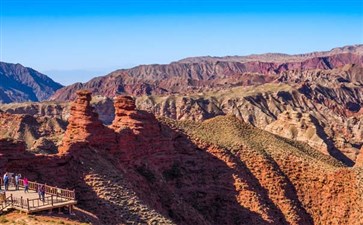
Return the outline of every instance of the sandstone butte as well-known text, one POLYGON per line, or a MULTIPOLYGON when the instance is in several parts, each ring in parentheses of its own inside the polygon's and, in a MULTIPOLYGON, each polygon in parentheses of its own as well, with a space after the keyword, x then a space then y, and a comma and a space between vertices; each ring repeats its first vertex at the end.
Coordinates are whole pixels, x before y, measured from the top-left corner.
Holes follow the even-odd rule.
POLYGON ((36 155, 27 151, 23 143, 5 139, 0 140, 0 168, 4 170, 17 171, 27 175, 32 180, 76 189, 79 207, 96 215, 98 224, 305 224, 363 224, 362 171, 360 166, 349 168, 333 158, 303 144, 276 136, 245 123, 232 116, 219 116, 201 123, 163 119, 157 120, 152 114, 135 109, 135 101, 129 96, 117 96, 114 100, 116 116, 112 124, 108 127, 103 125, 90 105, 91 95, 89 91, 82 90, 77 92, 77 97, 71 108, 69 123, 57 155, 36 155))

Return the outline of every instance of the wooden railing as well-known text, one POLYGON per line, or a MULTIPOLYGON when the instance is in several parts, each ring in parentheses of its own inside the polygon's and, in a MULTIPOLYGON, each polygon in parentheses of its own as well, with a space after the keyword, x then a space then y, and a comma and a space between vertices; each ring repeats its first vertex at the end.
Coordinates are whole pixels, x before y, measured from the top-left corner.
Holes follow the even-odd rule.
MULTIPOLYGON (((58 207, 63 204, 57 204, 60 203, 65 203, 65 204, 69 203, 70 210, 72 210, 72 204, 74 204, 75 198, 75 190, 71 190, 54 187, 45 184, 45 192, 46 196, 42 199, 38 198, 29 199, 22 196, 20 197, 16 197, 12 194, 6 198, 6 194, 12 192, 6 192, 0 200, 0 213, 6 208, 11 206, 27 212, 34 212, 43 209, 43 210, 47 209, 51 209, 54 207, 58 207)), ((34 191, 38 191, 38 189, 42 184, 36 182, 28 181, 28 189, 34 191)), ((9 186, 15 186, 14 178, 9 178, 9 186)), ((24 188, 24 180, 19 178, 19 187, 24 188)), ((0 176, 0 188, 4 187, 4 183, 2 178, 0 176)))
POLYGON ((28 208, 28 199, 24 199, 23 197, 18 198, 16 197, 12 197, 12 205, 15 206, 22 208, 28 208))
POLYGON ((44 198, 44 201, 38 198, 34 199, 30 199, 21 197, 20 198, 14 197, 12 195, 7 198, 11 198, 11 204, 14 206, 30 210, 38 208, 43 206, 47 206, 51 205, 52 206, 57 203, 66 202, 67 200, 63 198, 58 197, 53 195, 48 196, 44 198))
MULTIPOLYGON (((49 195, 54 195, 54 196, 63 198, 71 200, 75 200, 76 198, 75 194, 75 190, 64 189, 47 185, 45 183, 45 193, 49 195)), ((39 186, 43 184, 41 184, 36 182, 28 181, 28 186, 30 191, 31 190, 37 191, 39 186)), ((19 187, 23 187, 24 189, 24 181, 23 179, 19 179, 19 187)), ((3 188, 4 186, 3 178, 0 178, 0 187, 3 188)), ((12 180, 11 178, 9 184, 14 184, 13 178, 12 180)))
POLYGON ((12 201, 13 199, 11 194, 9 197, 5 198, 5 199, 0 207, 0 212, 1 212, 6 208, 11 205, 12 205, 12 201))
MULTIPOLYGON (((45 193, 50 195, 54 195, 57 197, 59 197, 71 200, 75 200, 75 190, 71 190, 65 189, 60 188, 51 186, 45 184, 45 193)), ((28 186, 30 191, 31 190, 37 191, 39 186, 43 184, 41 184, 36 182, 28 181, 28 186)), ((23 179, 19 179, 19 185, 20 187, 24 187, 24 181, 23 179)))

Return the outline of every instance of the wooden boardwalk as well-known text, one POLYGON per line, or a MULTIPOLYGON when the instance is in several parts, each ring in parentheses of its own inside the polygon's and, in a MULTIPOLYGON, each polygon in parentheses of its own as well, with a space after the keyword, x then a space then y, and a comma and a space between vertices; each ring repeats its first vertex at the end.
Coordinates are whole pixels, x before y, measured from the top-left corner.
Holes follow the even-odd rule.
MULTIPOLYGON (((51 210, 57 208, 68 207, 69 211, 72 212, 72 208, 77 202, 75 198, 75 191, 73 190, 61 189, 61 188, 45 185, 45 196, 44 201, 41 200, 36 190, 38 190, 39 183, 29 181, 29 192, 25 193, 24 190, 23 180, 20 180, 19 185, 19 190, 16 190, 14 185, 11 185, 5 193, 5 197, 3 194, 3 199, 0 203, 0 214, 6 209, 12 208, 28 213, 38 212, 40 211, 51 210)), ((2 179, 0 179, 1 190, 4 194, 4 187, 2 179)))

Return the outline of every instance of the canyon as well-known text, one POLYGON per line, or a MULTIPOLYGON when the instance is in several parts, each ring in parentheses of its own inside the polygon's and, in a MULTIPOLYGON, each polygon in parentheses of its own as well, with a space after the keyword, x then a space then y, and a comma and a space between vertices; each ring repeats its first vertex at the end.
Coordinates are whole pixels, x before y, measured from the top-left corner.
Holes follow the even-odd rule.
MULTIPOLYGON (((363 224, 363 188, 363 44, 336 48, 329 51, 292 55, 270 53, 259 55, 219 57, 193 57, 163 65, 143 65, 128 69, 117 70, 105 76, 95 78, 85 83, 78 83, 65 87, 57 86, 42 93, 34 94, 37 98, 26 97, 26 94, 15 95, 7 90, 0 106, 0 169, 4 171, 15 171, 27 175, 29 179, 57 186, 75 189, 79 207, 80 221, 95 224, 304 224, 363 224)), ((17 65, 4 65, 8 75, 0 77, 16 77, 10 68, 34 75, 34 70, 17 65)))
POLYGON ((0 140, 0 148, 1 156, 0 167, 8 171, 18 171, 27 175, 30 179, 72 188, 76 190, 79 207, 90 212, 97 218, 94 224, 152 223, 163 224, 325 224, 329 223, 346 224, 359 224, 363 222, 362 211, 362 167, 358 164, 351 169, 338 160, 304 144, 263 131, 231 115, 220 116, 200 122, 188 120, 178 121, 166 118, 157 120, 153 114, 137 109, 133 98, 126 96, 117 96, 114 101, 115 118, 111 125, 105 127, 91 105, 91 92, 84 90, 79 90, 75 101, 71 105, 69 122, 57 154, 35 154, 27 150, 24 142, 7 139, 0 140))

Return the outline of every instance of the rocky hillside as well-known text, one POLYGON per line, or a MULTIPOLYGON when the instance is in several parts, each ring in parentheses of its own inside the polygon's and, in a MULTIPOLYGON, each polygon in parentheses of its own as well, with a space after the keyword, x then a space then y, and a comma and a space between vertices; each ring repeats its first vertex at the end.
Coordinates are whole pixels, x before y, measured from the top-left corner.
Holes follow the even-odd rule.
POLYGON ((27 148, 31 151, 36 153, 40 153, 51 154, 57 153, 57 147, 60 143, 62 137, 65 131, 67 124, 66 122, 56 117, 34 116, 26 114, 15 114, 5 113, 0 111, 0 138, 9 138, 15 140, 24 142, 27 148))
POLYGON ((297 70, 303 71, 314 69, 332 69, 341 67, 347 64, 363 65, 362 45, 358 45, 339 49, 334 49, 329 52, 315 53, 293 56, 284 56, 272 54, 258 56, 238 57, 226 57, 216 61, 215 58, 201 58, 201 60, 184 60, 165 65, 143 65, 125 70, 117 70, 105 76, 95 78, 86 83, 77 83, 63 88, 57 91, 51 98, 53 100, 71 100, 76 97, 75 92, 80 89, 87 89, 96 94, 108 97, 113 97, 118 94, 129 94, 137 96, 144 95, 166 94, 179 93, 188 93, 198 91, 204 91, 212 89, 223 89, 235 86, 257 85, 270 82, 276 79, 278 75, 286 71, 297 70))
POLYGON ((48 99, 56 91, 63 86, 55 82, 51 79, 45 75, 38 72, 30 68, 25 67, 19 64, 15 64, 0 62, 0 103, 20 102, 29 101, 40 101, 48 99))
MULTIPOLYGON (((186 120, 203 121, 219 115, 234 115, 240 119, 257 127, 287 138, 304 142, 324 153, 332 156, 350 166, 354 165, 363 143, 363 94, 363 45, 356 45, 333 49, 326 52, 317 52, 299 55, 272 54, 256 55, 240 57, 204 57, 190 58, 166 65, 145 65, 126 70, 118 70, 106 76, 95 78, 84 84, 79 83, 61 89, 51 98, 57 100, 65 100, 74 99, 76 90, 85 88, 99 94, 97 98, 92 103, 104 124, 111 124, 115 116, 115 111, 111 99, 118 94, 130 93, 137 97, 137 108, 148 111, 159 117, 167 117, 177 120, 186 120)), ((67 120, 70 113, 69 103, 60 103, 48 102, 39 104, 29 103, 1 105, 0 109, 10 113, 27 113, 32 115, 51 116, 67 120)))
POLYGON ((79 91, 76 101, 71 104, 69 122, 58 155, 35 155, 26 151, 22 143, 9 140, 0 140, 0 170, 18 171, 32 179, 63 187, 75 188, 79 207, 95 215, 99 224, 271 224, 361 224, 363 220, 362 169, 359 164, 350 169, 337 160, 304 144, 279 137, 254 127, 233 116, 218 116, 203 122, 177 121, 169 119, 157 120, 152 114, 136 109, 134 100, 129 97, 117 97, 114 102, 115 118, 110 126, 103 126, 90 103, 91 95, 86 91, 79 91))
POLYGON ((166 96, 144 96, 137 99, 137 107, 151 112, 158 116, 167 117, 178 120, 189 120, 202 121, 220 115, 234 115, 242 120, 260 128, 285 137, 305 142, 322 152, 329 154, 349 165, 353 165, 360 148, 363 144, 363 108, 363 98, 362 67, 354 65, 346 65, 342 68, 327 70, 318 69, 302 71, 300 70, 286 71, 279 75, 277 82, 255 86, 227 88, 219 91, 211 91, 189 94, 177 94, 166 96))
MULTIPOLYGON (((51 98, 57 100, 75 99, 75 91, 84 88, 103 96, 110 98, 118 94, 131 94, 137 97, 137 107, 161 117, 167 117, 178 120, 187 120, 202 121, 220 115, 234 115, 246 122, 284 137, 305 142, 320 151, 330 155, 350 166, 353 165, 363 143, 362 117, 363 113, 363 45, 356 45, 337 48, 324 52, 316 52, 298 55, 272 54, 224 57, 201 57, 189 58, 166 65, 144 65, 126 70, 118 70, 106 76, 95 78, 84 84, 76 84, 60 89, 51 98)), ((101 113, 102 117, 114 118, 101 113)))

